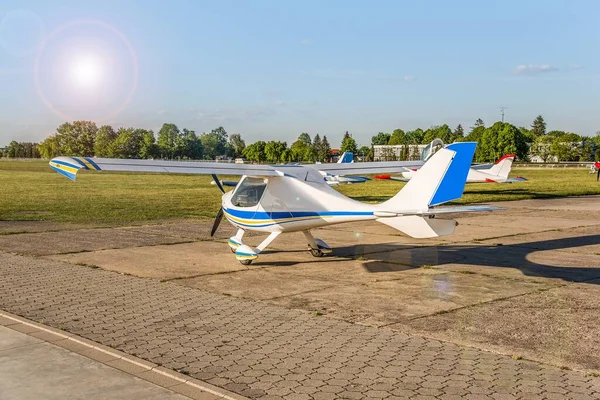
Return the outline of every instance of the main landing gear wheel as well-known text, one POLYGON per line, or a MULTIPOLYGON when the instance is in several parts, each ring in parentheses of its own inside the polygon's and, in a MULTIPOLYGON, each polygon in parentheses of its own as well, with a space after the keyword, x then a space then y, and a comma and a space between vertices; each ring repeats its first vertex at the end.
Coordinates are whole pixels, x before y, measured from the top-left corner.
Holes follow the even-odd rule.
POLYGON ((251 264, 253 260, 239 260, 239 262, 243 265, 247 266, 251 264))
POLYGON ((311 254, 315 257, 323 257, 324 255, 324 254, 320 249, 316 249, 310 248, 310 250, 311 254))
POLYGON ((231 252, 234 253, 236 252, 236 249, 230 247, 231 252))

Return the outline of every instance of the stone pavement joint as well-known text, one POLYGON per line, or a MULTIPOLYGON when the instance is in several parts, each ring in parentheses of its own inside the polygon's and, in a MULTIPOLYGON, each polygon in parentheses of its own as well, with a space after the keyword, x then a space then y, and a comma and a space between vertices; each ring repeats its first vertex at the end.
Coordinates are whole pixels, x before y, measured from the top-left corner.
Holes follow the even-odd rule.
MULTIPOLYGON (((164 387, 175 386, 179 388, 178 392, 194 397, 204 397, 193 395, 199 391, 214 396, 209 399, 218 398, 223 398, 231 400, 244 400, 245 398, 205 383, 188 377, 182 378, 175 372, 162 368, 157 365, 95 343, 85 339, 65 334, 59 331, 8 313, 0 311, 0 325, 54 344, 105 364, 145 379, 164 387), (149 378, 150 373, 159 374, 167 378, 161 381, 149 378), (181 385, 188 385, 191 389, 186 389, 181 385), (171 385, 164 382, 173 381, 171 385), (35 335, 41 332, 45 335, 35 335)), ((203 396, 208 400, 209 397, 203 396)))
POLYGON ((286 309, 260 302, 234 298, 187 287, 59 262, 0 253, 0 309, 79 335, 84 346, 87 339, 140 358, 139 364, 161 366, 149 369, 157 372, 171 369, 179 372, 180 379, 191 377, 249 398, 279 399, 396 398, 556 398, 557 392, 565 398, 600 398, 600 379, 576 372, 418 336, 315 316, 307 312, 286 309))

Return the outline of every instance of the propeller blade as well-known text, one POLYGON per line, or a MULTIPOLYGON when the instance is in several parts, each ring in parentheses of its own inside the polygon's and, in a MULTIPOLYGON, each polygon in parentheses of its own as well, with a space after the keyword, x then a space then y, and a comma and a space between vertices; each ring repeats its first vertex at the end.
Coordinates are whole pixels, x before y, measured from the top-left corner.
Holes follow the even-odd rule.
POLYGON ((213 180, 219 189, 222 193, 225 193, 225 191, 221 183, 221 182, 215 174, 210 175, 212 176, 213 180))
POLYGON ((211 230, 211 237, 215 235, 214 234, 218 228, 223 217, 223 210, 224 209, 220 208, 216 216, 213 226, 211 230))

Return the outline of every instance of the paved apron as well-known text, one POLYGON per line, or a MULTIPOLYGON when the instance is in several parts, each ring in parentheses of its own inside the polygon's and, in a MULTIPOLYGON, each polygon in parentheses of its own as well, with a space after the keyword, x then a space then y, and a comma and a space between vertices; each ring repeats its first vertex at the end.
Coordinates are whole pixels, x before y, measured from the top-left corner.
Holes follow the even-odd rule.
POLYGON ((427 399, 479 398, 502 399, 600 399, 600 378, 586 376, 578 372, 562 370, 549 366, 412 335, 353 324, 300 311, 285 309, 263 303, 234 298, 176 285, 65 263, 0 253, 0 308, 33 320, 59 328, 189 375, 248 397, 270 399, 398 398, 427 399))

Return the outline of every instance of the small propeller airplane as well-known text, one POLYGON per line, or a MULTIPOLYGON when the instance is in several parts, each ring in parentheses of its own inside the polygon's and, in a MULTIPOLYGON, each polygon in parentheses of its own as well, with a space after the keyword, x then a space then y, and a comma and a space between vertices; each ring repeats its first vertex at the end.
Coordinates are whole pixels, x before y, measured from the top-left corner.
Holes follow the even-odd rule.
MULTIPOLYGON (((526 181, 526 179, 522 177, 508 178, 515 156, 514 154, 506 154, 494 164, 473 165, 469 170, 466 183, 509 183, 526 181)), ((402 172, 402 177, 390 176, 390 179, 404 181, 410 180, 416 173, 417 169, 409 169, 408 171, 402 172)))
POLYGON ((452 144, 436 152, 416 173, 413 178, 392 198, 380 204, 365 204, 345 196, 334 189, 326 181, 323 174, 344 175, 382 173, 398 173, 404 168, 418 166, 420 162, 378 162, 298 165, 263 165, 97 158, 81 157, 56 157, 50 161, 50 168, 74 181, 79 170, 199 174, 210 174, 222 193, 221 205, 211 231, 211 237, 215 233, 223 217, 238 229, 237 234, 229 239, 228 243, 237 260, 248 266, 270 244, 282 233, 302 231, 305 235, 311 255, 320 257, 333 249, 323 240, 313 237, 310 230, 328 225, 359 221, 375 220, 415 238, 429 238, 452 234, 457 223, 450 219, 437 219, 433 217, 446 213, 492 211, 502 208, 481 205, 471 206, 437 207, 442 204, 461 197, 477 143, 464 142, 452 144), (243 237, 246 230, 270 233, 255 249, 243 243, 243 237), (233 191, 226 192, 218 179, 217 174, 243 176, 233 191))

